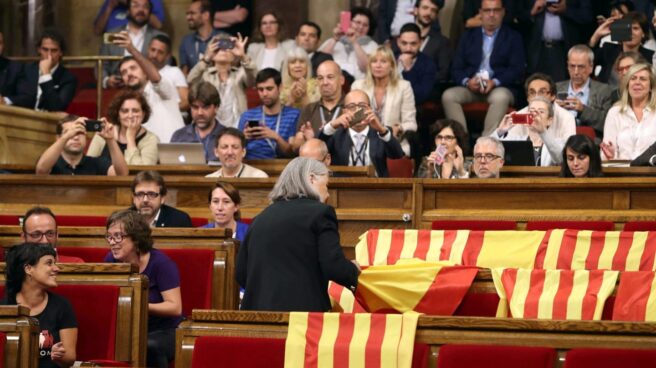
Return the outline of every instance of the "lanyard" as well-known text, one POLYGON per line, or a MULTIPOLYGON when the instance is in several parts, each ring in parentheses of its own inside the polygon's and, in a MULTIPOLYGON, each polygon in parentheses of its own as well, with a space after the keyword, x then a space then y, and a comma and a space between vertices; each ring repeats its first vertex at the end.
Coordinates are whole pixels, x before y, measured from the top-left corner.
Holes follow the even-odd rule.
MULTIPOLYGON (((326 121, 323 110, 324 108, 321 104, 319 107, 320 112, 321 124, 322 128, 325 125, 326 121)), ((339 115, 341 107, 339 106, 337 106, 334 111, 331 115, 331 118, 333 118, 339 115)))
MULTIPOLYGON (((275 127, 275 131, 279 136, 279 128, 281 120, 281 118, 283 114, 285 106, 281 106, 281 110, 278 115, 275 127)), ((267 138, 265 139, 267 143, 275 153, 276 149, 276 141, 269 138, 267 138)), ((265 115, 264 110, 264 106, 262 106, 261 124, 262 126, 266 126, 265 115)))
POLYGON ((366 157, 369 138, 365 136, 365 139, 362 145, 358 151, 354 143, 353 145, 350 153, 350 157, 353 164, 353 166, 362 166, 366 166, 366 162, 365 161, 366 157), (359 165, 357 164, 360 162, 362 163, 359 165))

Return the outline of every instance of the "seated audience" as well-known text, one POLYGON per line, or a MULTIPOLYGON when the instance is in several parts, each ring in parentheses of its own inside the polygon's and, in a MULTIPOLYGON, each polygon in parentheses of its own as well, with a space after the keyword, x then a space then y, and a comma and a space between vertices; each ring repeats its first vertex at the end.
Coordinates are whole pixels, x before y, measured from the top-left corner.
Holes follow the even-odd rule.
MULTIPOLYGON (((129 0, 127 6, 127 22, 107 29, 109 33, 127 32, 125 34, 140 52, 141 54, 146 55, 152 38, 156 35, 164 33, 152 26, 148 24, 151 17, 153 3, 149 0, 129 0)), ((103 62, 103 78, 102 83, 104 88, 120 88, 124 86, 124 82, 119 71, 119 62, 103 62)), ((103 43, 100 50, 100 55, 115 56, 130 56, 130 52, 116 43, 103 43)))
POLYGON ((334 28, 332 37, 326 41, 320 46, 319 51, 332 55, 333 59, 340 67, 345 74, 345 77, 351 82, 356 79, 360 79, 364 78, 368 67, 369 59, 369 54, 375 51, 378 45, 372 38, 375 31, 375 20, 370 10, 366 8, 355 7, 351 9, 351 18, 350 27, 345 33, 341 28, 339 24, 334 28))
POLYGON ((440 9, 445 3, 441 0, 418 0, 415 4, 415 23, 419 26, 421 33, 420 51, 432 59, 436 67, 437 72, 436 77, 437 84, 434 86, 435 90, 434 95, 440 97, 442 92, 449 83, 450 79, 450 75, 451 61, 453 57, 453 51, 450 40, 443 35, 436 26, 439 26, 438 14, 440 9))
POLYGON ((180 112, 184 112, 189 109, 188 98, 188 92, 189 88, 187 83, 186 78, 181 69, 176 66, 169 65, 172 55, 172 46, 171 39, 165 34, 154 36, 149 45, 147 57, 158 69, 162 77, 167 79, 172 82, 176 89, 178 94, 177 99, 180 112))
POLYGON ((595 52, 595 64, 601 67, 597 80, 604 83, 608 83, 612 87, 617 87, 619 80, 612 67, 621 52, 635 51, 651 62, 654 52, 644 47, 644 43, 649 39, 650 28, 647 18, 644 14, 633 11, 621 17, 611 17, 607 19, 599 26, 591 37, 588 44, 595 52), (631 39, 620 43, 621 44, 607 42, 597 48, 598 43, 602 36, 610 35, 610 25, 620 19, 630 21, 631 25, 631 39))
MULTIPOLYGON (((56 250, 58 238, 58 229, 55 215, 49 208, 36 206, 29 209, 22 218, 22 230, 20 236, 22 241, 32 243, 48 244, 56 250)), ((66 263, 80 263, 84 262, 81 258, 59 255, 57 255, 57 262, 66 263)))
POLYGON ((221 168, 205 177, 225 177, 248 178, 265 178, 269 176, 263 171, 247 164, 243 164, 243 160, 246 155, 246 138, 240 130, 233 128, 226 128, 219 133, 215 142, 214 154, 218 159, 221 164, 221 168))
POLYGON ((204 228, 222 228, 231 230, 233 238, 243 242, 249 225, 240 221, 241 216, 240 211, 241 198, 238 190, 230 183, 218 181, 210 191, 208 197, 209 207, 213 221, 201 227, 204 228))
POLYGON ((140 273, 148 277, 148 315, 147 338, 147 353, 146 364, 150 367, 167 368, 175 355, 175 331, 181 320, 182 307, 179 272, 176 264, 164 253, 153 247, 154 241, 146 218, 131 210, 119 210, 111 214, 107 221, 105 237, 110 248, 110 252, 105 257, 104 262, 117 263, 129 263, 138 267, 140 273))
POLYGON ((617 87, 612 91, 611 95, 611 99, 613 103, 617 102, 621 98, 621 93, 619 87, 624 76, 631 66, 638 63, 649 63, 640 53, 633 51, 629 51, 627 52, 621 52, 617 58, 613 67, 617 75, 619 83, 617 87))
MULTIPOLYGON (((562 138, 566 139, 571 135, 576 134, 576 122, 573 116, 565 109, 556 103, 557 92, 556 91, 556 85, 553 80, 549 75, 541 73, 534 73, 527 78, 524 84, 524 88, 528 102, 539 96, 547 98, 551 103, 553 107, 554 113, 552 125, 560 127, 562 138)), ((526 106, 516 112, 518 113, 528 113, 530 107, 526 106)))
POLYGON ((73 99, 76 91, 77 81, 76 77, 61 64, 62 57, 66 49, 64 38, 55 30, 50 29, 42 33, 37 44, 37 50, 40 61, 24 65, 22 76, 17 82, 16 89, 16 94, 4 96, 4 104, 13 105, 41 111, 65 111, 73 99))
POLYGON ((280 71, 289 49, 294 45, 294 41, 290 39, 283 40, 285 35, 283 19, 275 12, 269 11, 262 14, 258 22, 258 26, 255 31, 247 50, 248 54, 254 61, 258 71, 268 68, 272 68, 276 70, 280 71))
POLYGON ((329 179, 328 167, 316 160, 297 157, 285 167, 269 196, 272 203, 255 218, 239 250, 236 271, 236 280, 246 291, 240 309, 247 310, 290 311, 311 311, 324 312, 329 310, 331 306, 328 295, 328 282, 331 280, 354 290, 360 270, 356 262, 351 262, 344 257, 340 244, 337 219, 333 208, 325 204, 329 195, 327 186, 329 179))
POLYGON ((434 144, 433 150, 428 157, 424 157, 418 171, 417 177, 426 178, 468 178, 471 162, 465 159, 465 154, 468 150, 468 142, 469 138, 467 133, 459 123, 453 120, 443 119, 436 122, 432 129, 432 133, 434 144))
POLYGON ((329 60, 333 60, 332 56, 326 53, 317 50, 319 45, 318 43, 321 38, 321 28, 316 23, 309 21, 304 21, 299 27, 295 39, 295 45, 305 50, 310 60, 312 68, 312 75, 316 76, 318 66, 325 61, 329 60))
POLYGON ((282 70, 282 85, 280 99, 282 104, 300 109, 309 104, 318 101, 320 96, 317 86, 317 80, 312 77, 311 65, 307 53, 302 48, 293 46, 289 50, 287 56, 283 63, 282 70))
POLYGON ((186 15, 186 19, 189 29, 195 31, 184 36, 179 47, 179 64, 181 69, 185 75, 200 61, 201 54, 205 54, 210 42, 219 32, 212 27, 211 11, 210 4, 204 0, 195 0, 190 3, 187 9, 186 15))
POLYGON ((323 163, 327 166, 331 166, 331 156, 329 152, 328 148, 325 142, 317 138, 313 138, 308 140, 300 147, 299 152, 299 157, 311 158, 319 161, 323 163))
POLYGON ((192 122, 174 133, 171 139, 172 143, 202 143, 204 147, 206 161, 216 161, 217 158, 214 152, 214 148, 217 137, 225 128, 221 123, 217 117, 217 112, 221 104, 221 99, 217 90, 211 83, 205 82, 200 82, 193 85, 189 97, 189 103, 191 107, 191 112, 192 122))
POLYGON ((155 65, 136 49, 126 32, 122 32, 115 36, 114 43, 122 48, 126 49, 132 56, 125 57, 119 64, 120 73, 124 83, 128 88, 143 94, 151 109, 151 116, 144 126, 157 135, 161 143, 169 143, 174 131, 184 126, 183 120, 178 106, 177 91, 172 82, 162 76, 155 65))
POLYGON ((595 81, 591 78, 594 62, 594 53, 588 46, 580 44, 574 46, 568 51, 567 58, 567 68, 570 79, 556 83, 557 95, 566 94, 567 98, 563 99, 560 97, 556 101, 559 105, 567 110, 575 117, 577 126, 589 126, 595 129, 597 136, 603 136, 604 120, 607 112, 611 105, 611 96, 612 90, 607 84, 595 81))
POLYGON ((7 103, 5 100, 5 96, 12 96, 17 94, 17 85, 20 78, 22 78, 23 68, 22 63, 9 59, 3 55, 4 45, 4 35, 0 30, 0 105, 7 103))
MULTIPOLYGON (((156 165, 158 161, 158 146, 159 140, 157 136, 141 125, 149 119, 151 112, 150 107, 142 94, 136 91, 126 90, 115 97, 109 105, 107 121, 113 125, 113 133, 116 141, 128 165, 156 165)), ((110 161, 110 147, 106 144, 106 140, 98 133, 93 137, 86 154, 92 157, 100 157, 106 161, 110 161)))
POLYGON ((576 133, 574 126, 566 126, 560 123, 555 123, 554 118, 554 105, 547 97, 541 96, 536 96, 531 99, 526 113, 519 113, 515 112, 505 115, 499 126, 492 135, 495 138, 501 140, 512 140, 519 141, 530 140, 533 145, 536 166, 548 166, 560 164, 562 150, 565 142, 570 136, 576 133), (517 124, 513 123, 514 119, 518 114, 531 116, 532 123, 527 124, 523 123, 517 124))
POLYGON ((157 29, 161 29, 165 17, 163 4, 163 0, 149 0, 153 10, 146 13, 146 9, 143 4, 137 1, 121 0, 104 0, 94 21, 94 33, 100 37, 103 33, 116 28, 123 27, 127 24, 130 17, 137 17, 141 19, 147 14, 147 22, 149 26, 157 29), (139 10, 136 12, 129 12, 133 7, 139 10))
MULTIPOLYGON (((371 103, 371 107, 382 124, 392 128, 394 137, 400 140, 404 132, 417 132, 415 99, 410 83, 402 78, 399 74, 394 56, 389 48, 380 45, 369 57, 369 64, 365 79, 355 81, 351 89, 362 90, 367 94, 371 103)), ((410 146, 407 140, 403 139, 402 146, 406 155, 410 156, 410 146)))
POLYGON ((505 150, 503 145, 500 141, 492 137, 484 136, 478 138, 474 147, 474 152, 473 171, 476 178, 500 178, 500 171, 504 164, 505 150))
POLYGON ((564 149, 562 153, 562 159, 560 177, 574 177, 578 178, 585 177, 602 177, 603 175, 599 148, 592 139, 585 135, 573 135, 566 141, 564 149))
POLYGON ((10 248, 6 254, 5 283, 5 295, 0 304, 7 305, 21 305, 29 308, 30 316, 38 320, 39 339, 38 356, 25 358, 37 360, 39 367, 46 368, 69 367, 76 361, 76 348, 78 333, 78 325, 73 308, 67 299, 49 291, 57 286, 56 280, 59 269, 56 263, 56 252, 50 244, 24 243, 10 248))
POLYGON ((403 79, 411 83, 416 105, 419 105, 427 101, 433 90, 436 82, 436 65, 430 57, 419 50, 422 44, 420 27, 413 23, 408 23, 401 27, 400 34, 396 41, 398 51, 394 53, 398 64, 398 69, 403 79))
POLYGON ((458 121, 467 130, 465 117, 462 105, 467 103, 478 102, 486 102, 490 105, 485 117, 482 135, 486 136, 491 134, 506 113, 509 106, 513 105, 518 99, 518 95, 525 68, 526 60, 521 35, 507 25, 502 23, 505 12, 502 0, 482 0, 479 11, 482 26, 467 30, 460 40, 457 51, 452 64, 452 76, 457 86, 447 89, 442 95, 442 102, 446 118, 458 121))
POLYGON ((653 68, 650 64, 635 64, 628 71, 622 82, 620 89, 622 93, 620 100, 609 110, 605 121, 603 141, 600 146, 603 154, 602 160, 632 160, 638 157, 652 145, 656 139, 656 78, 653 68))
POLYGON ((221 102, 217 112, 218 119, 225 127, 237 127, 240 115, 247 109, 246 89, 255 85, 255 65, 250 57, 244 53, 247 38, 243 39, 239 36, 228 39, 234 43, 234 47, 230 49, 219 48, 219 42, 226 39, 223 35, 212 40, 208 47, 207 52, 191 70, 187 78, 189 84, 195 84, 202 80, 213 84, 219 91, 221 102), (239 63, 236 68, 234 63, 239 63))
POLYGON ((259 97, 263 105, 248 110, 241 115, 239 123, 239 130, 243 131, 248 141, 246 148, 246 159, 263 159, 284 157, 292 154, 292 146, 288 141, 295 133, 300 110, 282 105, 280 99, 281 73, 269 67, 258 72, 256 79, 256 86, 259 97))
POLYGON ((136 211, 141 215, 151 227, 192 227, 191 217, 188 214, 166 204, 167 189, 163 178, 157 171, 142 171, 137 173, 131 186, 133 198, 133 205, 131 209, 136 211))
POLYGON ((325 141, 329 149, 333 164, 345 166, 365 166, 374 165, 378 177, 388 177, 387 158, 398 159, 404 156, 401 146, 392 133, 391 129, 382 124, 380 120, 369 104, 369 96, 363 91, 354 89, 344 97, 344 112, 338 117, 326 124, 321 131, 319 138, 325 141))
POLYGON ((113 126, 103 119, 102 131, 97 134, 104 140, 109 152, 110 161, 95 157, 86 156, 84 152, 87 140, 86 131, 86 118, 69 115, 59 122, 56 127, 57 139, 40 157, 36 165, 36 175, 42 175, 46 174, 61 175, 128 175, 129 171, 126 161, 116 140, 115 133, 113 126))

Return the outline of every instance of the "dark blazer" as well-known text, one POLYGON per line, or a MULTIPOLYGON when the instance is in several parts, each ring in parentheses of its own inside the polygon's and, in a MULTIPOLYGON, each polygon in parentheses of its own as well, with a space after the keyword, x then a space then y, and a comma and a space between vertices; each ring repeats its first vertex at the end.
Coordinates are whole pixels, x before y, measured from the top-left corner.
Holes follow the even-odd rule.
MULTIPOLYGON (((77 84, 77 78, 70 72, 60 63, 53 75, 50 81, 40 84, 42 92, 38 108, 47 111, 65 111, 75 95, 77 84)), ((37 89, 39 77, 39 68, 38 63, 32 63, 25 66, 24 71, 24 77, 18 82, 17 91, 17 95, 9 96, 14 105, 32 109, 36 106, 37 89)))
POLYGON ((9 59, 0 55, 0 95, 4 97, 15 95, 18 81, 22 77, 23 69, 23 64, 9 59))
POLYGON ((439 32, 431 30, 428 35, 428 40, 422 52, 431 58, 437 67, 437 81, 442 83, 450 80, 450 74, 451 62, 453 58, 453 49, 450 40, 439 32))
MULTIPOLYGON (((369 139, 369 147, 370 161, 374 166, 379 177, 388 177, 389 173, 387 167, 387 158, 396 159, 402 158, 404 154, 400 144, 397 139, 392 136, 388 142, 383 141, 375 130, 370 128, 367 136, 369 139)), ((349 155, 353 146, 348 130, 340 128, 331 136, 325 135, 322 130, 320 133, 319 138, 325 141, 328 147, 331 157, 332 165, 336 165, 349 166, 349 155)))
POLYGON ((313 76, 316 76, 317 69, 319 65, 325 61, 329 60, 333 60, 333 59, 332 55, 323 52, 317 51, 315 51, 312 56, 311 59, 312 70, 313 76))
MULTIPOLYGON (((598 137, 602 137, 606 116, 608 111, 612 105, 612 96, 613 90, 606 84, 590 79, 590 94, 588 100, 588 104, 584 106, 583 110, 578 116, 578 120, 577 124, 585 126, 590 126, 594 128, 598 137)), ((568 92, 570 80, 567 80, 556 83, 556 88, 558 93, 564 93, 568 92)))
MULTIPOLYGON (((511 90, 515 96, 515 101, 521 92, 526 63, 523 45, 520 34, 506 25, 502 25, 498 31, 490 58, 490 65, 494 73, 493 79, 498 79, 502 86, 511 90)), ((483 56, 482 46, 483 42, 482 27, 469 29, 461 38, 455 57, 452 64, 452 76, 456 85, 460 85, 463 79, 472 77, 479 71, 483 56)))
MULTIPOLYGON (((403 78, 411 84, 415 99, 415 104, 420 105, 428 99, 436 83, 436 66, 432 59, 421 51, 417 55, 415 62, 411 69, 407 71, 405 69, 402 73, 403 78)), ((395 56, 398 60, 400 54, 399 52, 395 52, 395 56)))
POLYGON ((160 213, 155 225, 157 227, 193 227, 191 219, 188 214, 173 207, 163 204, 160 208, 160 213))
POLYGON ((333 208, 316 200, 300 198, 288 200, 276 201, 255 217, 239 250, 236 269, 236 277, 238 284, 245 288, 245 294, 241 306, 243 310, 294 311, 313 311, 324 312, 330 310, 330 303, 327 291, 330 280, 349 288, 357 286, 358 271, 354 264, 346 259, 341 248, 336 215, 333 208))
POLYGON ((649 162, 652 157, 656 155, 656 143, 654 143, 641 154, 636 158, 632 161, 630 162, 630 166, 651 166, 650 162, 649 162))

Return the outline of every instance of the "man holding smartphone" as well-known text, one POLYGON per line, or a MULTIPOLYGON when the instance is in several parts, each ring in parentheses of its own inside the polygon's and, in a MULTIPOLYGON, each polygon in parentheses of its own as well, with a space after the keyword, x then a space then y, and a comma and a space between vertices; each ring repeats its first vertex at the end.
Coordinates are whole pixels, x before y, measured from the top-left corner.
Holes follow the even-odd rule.
POLYGON ((69 115, 58 123, 56 128, 57 139, 40 157, 36 165, 36 174, 41 175, 47 174, 60 175, 129 175, 128 166, 115 138, 113 125, 103 120, 102 129, 98 134, 105 140, 111 158, 111 166, 106 160, 96 157, 85 156, 84 151, 86 147, 88 126, 89 120, 85 118, 69 115))

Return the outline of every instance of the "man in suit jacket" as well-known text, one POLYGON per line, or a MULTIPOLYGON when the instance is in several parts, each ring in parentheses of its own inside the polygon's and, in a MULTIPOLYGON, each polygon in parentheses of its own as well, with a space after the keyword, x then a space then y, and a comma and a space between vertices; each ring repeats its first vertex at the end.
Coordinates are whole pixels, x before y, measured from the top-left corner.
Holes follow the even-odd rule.
POLYGON ((461 39, 452 68, 452 77, 458 86, 447 89, 442 96, 442 102, 446 117, 458 121, 467 130, 462 104, 474 102, 486 102, 490 104, 484 123, 483 135, 488 135, 492 133, 508 109, 518 97, 521 92, 521 81, 523 77, 525 68, 525 56, 521 36, 515 31, 502 23, 505 11, 501 0, 482 0, 480 11, 482 26, 468 30, 461 39))
POLYGON ((415 22, 419 27, 421 31, 421 40, 420 51, 430 57, 436 65, 437 70, 435 90, 434 95, 439 97, 450 79, 450 69, 453 56, 453 52, 450 40, 443 35, 440 31, 435 29, 434 25, 437 24, 440 0, 418 0, 415 6, 415 22))
POLYGON ((5 96, 15 95, 18 81, 22 76, 23 70, 23 66, 20 62, 13 61, 3 56, 4 40, 3 32, 0 32, 0 104, 5 104, 5 96))
MULTIPOLYGON (((120 27, 109 30, 109 33, 116 33, 127 30, 131 40, 135 46, 142 54, 147 55, 149 45, 154 36, 164 33, 147 25, 152 11, 150 0, 128 0, 128 22, 126 27, 120 27)), ((108 88, 118 88, 124 86, 119 73, 118 66, 119 62, 103 62, 103 87, 108 88)), ((103 43, 100 50, 100 55, 115 56, 129 56, 129 53, 123 48, 113 43, 103 43)))
POLYGON ((133 200, 133 208, 143 216, 152 227, 192 227, 191 217, 188 214, 165 204, 167 189, 163 178, 157 171, 141 171, 135 177, 132 184, 133 200))
POLYGON ((333 60, 332 55, 323 52, 317 51, 319 45, 319 41, 321 37, 321 28, 315 22, 306 21, 300 25, 295 39, 296 45, 304 49, 309 55, 312 67, 312 75, 316 75, 318 66, 323 62, 329 60, 333 60))
POLYGON ((48 111, 65 111, 75 95, 77 83, 76 77, 60 64, 65 49, 64 38, 54 30, 45 30, 39 39, 37 50, 41 60, 36 63, 29 64, 24 68, 23 77, 18 80, 15 94, 7 96, 6 103, 27 108, 48 111))
POLYGON ((560 82, 556 84, 558 95, 566 94, 568 98, 555 100, 560 106, 570 111, 576 120, 577 126, 590 126, 594 128, 600 138, 603 136, 603 131, 606 115, 612 104, 612 89, 606 84, 595 81, 590 78, 593 70, 594 60, 594 52, 586 45, 581 44, 573 46, 569 51, 567 58, 567 66, 570 79, 560 82))
POLYGON ((319 138, 327 142, 334 165, 353 166, 367 166, 373 164, 379 177, 388 177, 389 175, 386 162, 387 158, 396 159, 404 157, 404 153, 399 142, 393 136, 390 128, 385 127, 370 107, 369 98, 365 92, 360 90, 353 90, 344 97, 344 111, 340 116, 326 124, 321 131, 319 138), (363 116, 361 122, 355 122, 356 114, 359 110, 363 110, 363 116))
POLYGON ((397 63, 404 79, 411 83, 416 105, 420 105, 428 99, 434 87, 436 79, 436 68, 435 64, 431 58, 420 51, 421 40, 420 29, 415 23, 408 23, 403 26, 397 39, 398 52, 394 52, 397 59, 397 63))

